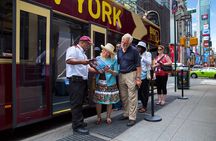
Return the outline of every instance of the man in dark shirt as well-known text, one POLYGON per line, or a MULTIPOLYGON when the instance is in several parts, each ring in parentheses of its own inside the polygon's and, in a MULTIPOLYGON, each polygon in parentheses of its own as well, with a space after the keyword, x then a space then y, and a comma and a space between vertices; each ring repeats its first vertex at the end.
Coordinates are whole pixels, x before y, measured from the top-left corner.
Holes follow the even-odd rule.
POLYGON ((120 119, 122 120, 127 119, 129 119, 127 126, 133 126, 136 122, 137 102, 138 101, 137 94, 137 90, 140 86, 142 81, 141 80, 141 63, 140 56, 138 51, 135 47, 131 46, 132 40, 133 42, 133 38, 130 34, 126 33, 122 38, 121 43, 121 47, 118 51, 117 53, 117 57, 119 65, 119 72, 120 70, 119 79, 119 86, 121 97, 121 99, 123 103, 123 115, 120 119))

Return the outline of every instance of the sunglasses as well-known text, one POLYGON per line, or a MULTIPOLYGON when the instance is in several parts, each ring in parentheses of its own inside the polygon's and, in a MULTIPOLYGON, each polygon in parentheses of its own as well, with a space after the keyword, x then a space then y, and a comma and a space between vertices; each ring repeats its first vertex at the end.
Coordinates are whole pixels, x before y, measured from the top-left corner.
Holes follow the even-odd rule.
POLYGON ((164 50, 162 49, 157 49, 160 50, 164 50))

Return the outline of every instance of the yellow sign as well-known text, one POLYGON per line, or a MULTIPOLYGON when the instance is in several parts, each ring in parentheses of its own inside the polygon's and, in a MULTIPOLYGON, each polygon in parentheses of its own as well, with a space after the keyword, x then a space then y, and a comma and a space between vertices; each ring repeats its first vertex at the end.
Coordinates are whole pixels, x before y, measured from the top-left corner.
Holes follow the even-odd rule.
POLYGON ((54 0, 54 1, 58 6, 61 2, 61 0, 54 0))
MULTIPOLYGON (((122 28, 122 24, 120 18, 120 17, 122 13, 122 11, 113 6, 109 3, 105 1, 95 0, 97 7, 97 9, 95 13, 94 13, 92 8, 93 6, 92 0, 88 0, 88 11, 90 15, 93 19, 100 19, 98 18, 102 17, 102 21, 104 22, 108 22, 108 23, 113 25, 114 26, 118 25, 119 28, 122 28)), ((83 13, 83 6, 84 0, 78 0, 78 11, 79 13, 83 13)))
POLYGON ((159 34, 158 30, 154 29, 155 28, 150 27, 150 41, 152 41, 158 44, 160 40, 159 37, 160 37, 159 34))
POLYGON ((191 37, 190 40, 190 46, 197 46, 198 42, 198 38, 196 37, 191 37))
POLYGON ((184 47, 185 47, 186 43, 186 37, 181 37, 180 40, 180 45, 184 47))

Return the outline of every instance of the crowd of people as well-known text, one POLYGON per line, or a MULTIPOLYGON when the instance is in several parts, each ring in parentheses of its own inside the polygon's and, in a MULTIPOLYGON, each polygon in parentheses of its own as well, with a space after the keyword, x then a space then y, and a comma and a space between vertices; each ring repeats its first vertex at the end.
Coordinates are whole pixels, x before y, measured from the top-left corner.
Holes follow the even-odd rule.
POLYGON ((147 106, 149 94, 149 80, 153 78, 150 77, 150 70, 154 70, 156 77, 158 100, 156 104, 165 105, 165 96, 167 92, 166 86, 168 78, 168 73, 162 69, 163 64, 169 66, 172 64, 171 60, 167 54, 164 54, 164 46, 160 45, 158 47, 158 55, 153 59, 151 54, 148 50, 146 43, 141 40, 136 46, 132 46, 133 37, 128 33, 122 36, 121 43, 115 47, 110 42, 105 45, 101 45, 101 51, 95 59, 88 59, 85 53, 90 47, 93 44, 91 38, 87 36, 82 36, 79 40, 78 44, 68 48, 66 52, 66 76, 69 82, 68 92, 70 96, 72 119, 72 125, 73 131, 82 134, 87 134, 90 132, 85 128, 88 124, 84 122, 82 111, 82 106, 84 97, 87 92, 87 81, 89 72, 94 73, 96 77, 96 87, 93 100, 96 104, 96 109, 97 115, 96 124, 99 125, 102 123, 101 110, 102 112, 102 105, 106 105, 107 109, 106 122, 109 126, 112 122, 111 116, 113 107, 121 108, 122 105, 123 114, 118 120, 128 120, 127 126, 133 126, 136 122, 136 118, 137 112, 143 113, 147 111, 147 106), (142 106, 138 109, 138 99, 142 102, 142 106))

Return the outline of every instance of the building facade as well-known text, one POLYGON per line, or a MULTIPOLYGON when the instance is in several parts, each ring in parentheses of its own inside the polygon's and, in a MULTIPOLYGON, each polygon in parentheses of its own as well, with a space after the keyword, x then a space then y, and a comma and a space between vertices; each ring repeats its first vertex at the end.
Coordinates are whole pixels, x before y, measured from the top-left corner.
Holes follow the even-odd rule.
POLYGON ((201 63, 206 66, 210 66, 212 64, 212 60, 213 52, 211 46, 210 26, 210 0, 199 0, 198 3, 197 9, 198 13, 198 32, 199 42, 198 51, 201 56, 202 56, 201 63))
POLYGON ((163 1, 147 0, 137 0, 137 4, 145 10, 148 11, 153 10, 157 12, 158 13, 159 13, 161 29, 161 44, 165 46, 166 47, 168 47, 170 42, 170 15, 169 6, 167 5, 169 1, 170 0, 165 0, 168 2, 163 1))

